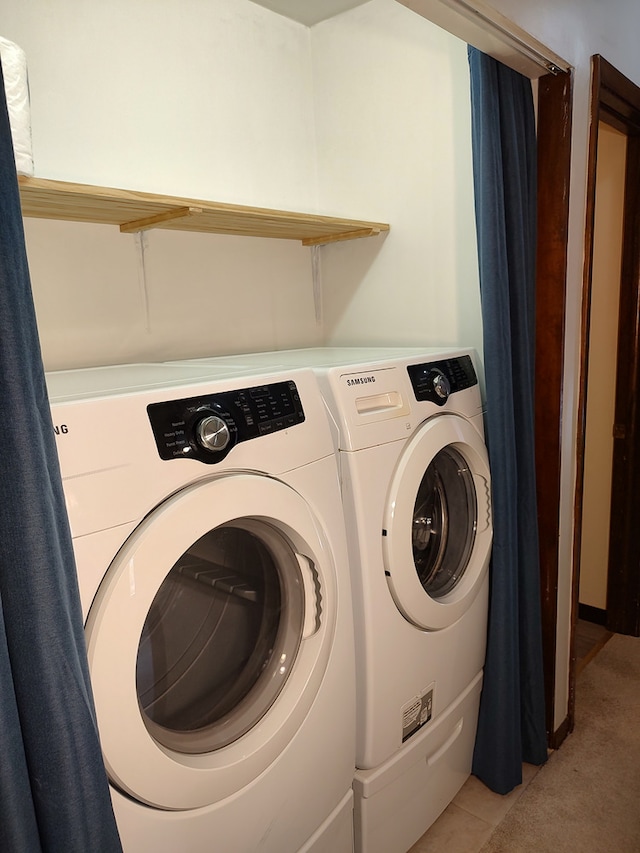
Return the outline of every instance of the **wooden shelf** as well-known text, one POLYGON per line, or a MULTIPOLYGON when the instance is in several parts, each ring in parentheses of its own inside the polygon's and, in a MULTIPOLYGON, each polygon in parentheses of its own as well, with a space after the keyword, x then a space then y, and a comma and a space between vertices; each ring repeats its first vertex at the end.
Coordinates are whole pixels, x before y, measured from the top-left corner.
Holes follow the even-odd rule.
POLYGON ((23 215, 31 217, 118 225, 123 234, 155 228, 211 233, 299 240, 305 245, 315 245, 376 235, 390 229, 388 224, 243 206, 72 183, 20 176, 19 180, 23 215))

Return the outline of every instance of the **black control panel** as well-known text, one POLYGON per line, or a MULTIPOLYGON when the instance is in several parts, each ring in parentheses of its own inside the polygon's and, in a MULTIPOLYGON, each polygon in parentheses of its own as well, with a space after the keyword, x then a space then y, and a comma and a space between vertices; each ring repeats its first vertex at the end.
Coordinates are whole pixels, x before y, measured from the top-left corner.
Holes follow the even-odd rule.
POLYGON ((408 371, 416 399, 420 401, 429 401, 441 406, 445 404, 450 394, 477 385, 477 376, 470 356, 466 355, 447 359, 407 366, 408 371))
POLYGON ((154 403, 146 407, 160 457, 166 460, 189 458, 212 464, 221 461, 236 444, 300 424, 306 419, 295 382, 289 381, 178 400, 154 403))

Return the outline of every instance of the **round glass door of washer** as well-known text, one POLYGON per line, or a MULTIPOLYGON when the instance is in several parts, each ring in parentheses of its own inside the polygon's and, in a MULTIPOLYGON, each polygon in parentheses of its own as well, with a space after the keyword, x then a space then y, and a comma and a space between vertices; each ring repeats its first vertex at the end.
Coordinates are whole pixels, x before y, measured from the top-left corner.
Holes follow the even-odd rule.
POLYGON ((477 504, 474 480, 466 460, 458 450, 451 446, 447 446, 438 452, 428 466, 419 486, 414 506, 412 533, 412 545, 414 564, 422 587, 431 598, 439 599, 451 592, 460 581, 467 569, 474 544, 477 524, 477 504))
POLYGON ((86 626, 88 656, 105 763, 112 783, 139 801, 162 809, 190 809, 217 802, 249 783, 273 762, 295 735, 317 694, 329 659, 335 627, 336 603, 335 567, 321 527, 303 497, 280 481, 259 475, 233 474, 189 486, 163 502, 136 528, 113 561, 91 607, 86 626))
POLYGON ((486 576, 492 539, 489 465, 483 438, 468 421, 459 416, 447 414, 435 417, 421 426, 408 443, 394 472, 387 501, 383 529, 383 551, 386 577, 396 604, 405 617, 419 628, 437 630, 452 624, 471 606, 486 576))

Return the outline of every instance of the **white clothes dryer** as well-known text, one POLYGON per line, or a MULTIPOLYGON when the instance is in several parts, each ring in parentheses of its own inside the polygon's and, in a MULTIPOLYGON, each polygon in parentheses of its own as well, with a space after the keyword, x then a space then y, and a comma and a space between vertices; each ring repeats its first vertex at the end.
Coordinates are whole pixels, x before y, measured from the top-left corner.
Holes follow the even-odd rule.
POLYGON ((450 802, 470 774, 486 645, 488 567, 492 538, 490 471, 484 442, 482 404, 472 351, 404 348, 324 348, 249 355, 226 359, 230 365, 313 366, 337 429, 341 482, 352 572, 357 659, 357 770, 354 781, 356 850, 362 853, 405 853, 450 802))
POLYGON ((125 852, 252 853, 351 853, 353 846, 353 780, 355 748, 355 706, 353 624, 346 540, 332 436, 317 381, 311 370, 255 371, 182 365, 131 365, 49 373, 47 379, 85 617, 89 664, 100 734, 115 813, 125 852))

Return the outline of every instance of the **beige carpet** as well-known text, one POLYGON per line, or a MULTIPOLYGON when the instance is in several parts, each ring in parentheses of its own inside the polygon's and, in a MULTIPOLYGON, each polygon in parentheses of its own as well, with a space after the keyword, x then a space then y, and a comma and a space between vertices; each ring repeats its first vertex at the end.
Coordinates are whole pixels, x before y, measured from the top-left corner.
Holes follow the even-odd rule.
POLYGON ((541 769, 482 849, 481 853, 587 853, 640 853, 640 639, 615 634, 578 677, 576 697, 576 723, 574 731, 541 769))

